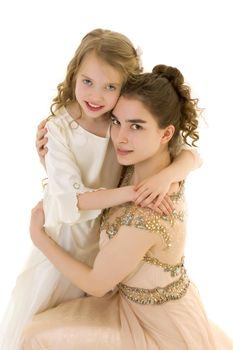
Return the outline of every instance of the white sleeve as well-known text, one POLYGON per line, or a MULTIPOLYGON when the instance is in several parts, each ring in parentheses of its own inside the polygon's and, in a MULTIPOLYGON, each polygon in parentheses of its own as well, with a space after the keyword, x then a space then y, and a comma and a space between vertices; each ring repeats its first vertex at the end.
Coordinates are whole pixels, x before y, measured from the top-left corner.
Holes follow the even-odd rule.
POLYGON ((45 161, 48 179, 48 183, 45 187, 44 200, 45 222, 45 227, 52 227, 62 223, 66 223, 71 225, 76 223, 94 219, 101 213, 101 210, 80 211, 77 206, 77 193, 95 190, 85 187, 82 181, 80 169, 70 148, 67 139, 64 128, 63 128, 52 121, 47 123, 48 149, 48 153, 46 154, 45 161))

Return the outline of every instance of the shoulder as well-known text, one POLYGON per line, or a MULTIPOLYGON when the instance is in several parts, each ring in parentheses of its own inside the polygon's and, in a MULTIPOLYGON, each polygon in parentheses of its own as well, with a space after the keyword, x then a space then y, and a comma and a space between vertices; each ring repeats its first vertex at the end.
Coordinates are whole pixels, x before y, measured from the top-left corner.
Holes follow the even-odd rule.
POLYGON ((120 221, 122 226, 129 226, 139 230, 142 230, 153 234, 160 242, 162 238, 163 243, 167 248, 171 247, 172 243, 171 230, 179 223, 183 224, 184 220, 184 213, 183 206, 179 204, 183 202, 182 197, 183 195, 182 188, 177 192, 172 192, 171 197, 177 207, 170 216, 157 214, 153 209, 147 208, 141 208, 137 206, 133 203, 128 206, 122 216, 120 221))
POLYGON ((64 107, 62 107, 57 111, 55 116, 51 116, 46 124, 46 127, 48 131, 48 139, 52 136, 59 138, 66 139, 70 133, 71 125, 72 121, 74 121, 70 115, 68 113, 64 107))
POLYGON ((64 107, 62 107, 57 111, 55 116, 51 116, 48 121, 46 125, 47 127, 52 128, 68 128, 70 124, 70 123, 73 119, 72 118, 68 113, 64 107))
POLYGON ((125 212, 121 219, 121 223, 122 225, 131 226, 135 227, 139 229, 143 229, 156 232, 158 228, 161 221, 161 215, 156 213, 155 211, 149 208, 142 208, 137 206, 133 203, 130 203, 126 208, 125 212))

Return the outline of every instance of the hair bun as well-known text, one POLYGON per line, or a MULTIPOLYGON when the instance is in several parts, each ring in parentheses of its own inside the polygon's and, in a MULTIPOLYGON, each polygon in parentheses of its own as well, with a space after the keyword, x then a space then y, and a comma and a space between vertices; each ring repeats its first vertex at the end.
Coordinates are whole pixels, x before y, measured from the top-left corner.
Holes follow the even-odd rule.
POLYGON ((152 73, 157 75, 157 76, 162 78, 162 77, 166 78, 169 82, 171 82, 174 87, 178 87, 182 85, 184 82, 184 78, 180 71, 177 68, 170 66, 159 64, 161 65, 157 65, 153 68, 152 73))

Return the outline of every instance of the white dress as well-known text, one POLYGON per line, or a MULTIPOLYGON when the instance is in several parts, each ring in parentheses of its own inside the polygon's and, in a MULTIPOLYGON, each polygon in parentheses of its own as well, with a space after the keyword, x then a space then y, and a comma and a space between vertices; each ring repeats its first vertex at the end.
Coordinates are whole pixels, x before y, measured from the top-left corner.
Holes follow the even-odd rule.
MULTIPOLYGON (((61 108, 57 116, 53 118, 47 123, 48 135, 48 152, 45 159, 48 178, 44 196, 45 224, 47 233, 75 257, 91 266, 98 251, 98 238, 100 210, 86 211, 78 211, 76 193, 102 188, 112 188, 117 187, 122 169, 117 162, 113 146, 110 140, 109 129, 106 137, 99 137, 85 130, 74 121, 65 108, 61 108)), ((21 333, 24 326, 35 314, 58 304, 63 301, 83 296, 84 292, 79 289, 62 276, 49 261, 37 248, 33 248, 24 269, 17 279, 12 295, 0 328, 0 350, 19 350, 21 333)))

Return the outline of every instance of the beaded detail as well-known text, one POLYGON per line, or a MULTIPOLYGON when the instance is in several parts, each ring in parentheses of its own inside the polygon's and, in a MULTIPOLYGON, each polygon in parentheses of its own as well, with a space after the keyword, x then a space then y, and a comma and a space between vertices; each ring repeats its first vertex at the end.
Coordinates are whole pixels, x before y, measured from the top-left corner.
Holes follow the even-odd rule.
POLYGON ((102 217, 101 230, 106 230, 106 233, 110 239, 114 237, 117 233, 120 227, 124 225, 127 226, 133 226, 137 228, 142 229, 148 230, 159 234, 163 239, 165 243, 165 249, 172 247, 171 238, 166 227, 162 222, 168 222, 173 227, 176 221, 184 221, 184 213, 181 211, 178 213, 174 210, 172 214, 168 217, 168 216, 158 214, 148 208, 142 208, 138 207, 133 203, 128 203, 123 206, 123 213, 119 216, 111 223, 108 221, 109 217, 109 210, 105 210, 102 217))
POLYGON ((179 299, 185 295, 187 291, 190 281, 184 269, 179 279, 169 284, 164 287, 158 287, 151 289, 140 288, 128 286, 120 282, 118 285, 119 290, 127 299, 136 303, 145 305, 147 304, 156 305, 162 304, 169 301, 179 299))
MULTIPOLYGON (((136 206, 133 202, 129 202, 117 207, 122 207, 123 212, 120 216, 116 217, 112 223, 109 222, 109 216, 111 208, 109 209, 105 209, 102 216, 101 225, 101 230, 106 230, 106 233, 110 239, 114 237, 117 233, 120 227, 124 225, 127 226, 133 226, 140 229, 145 229, 159 234, 163 239, 165 243, 165 249, 169 249, 172 245, 171 238, 168 232, 168 229, 164 223, 168 223, 170 226, 174 226, 176 221, 184 222, 184 212, 182 211, 173 210, 172 214, 168 216, 159 214, 152 210, 148 208, 141 208, 136 206)), ((176 203, 183 199, 184 190, 183 183, 182 183, 179 191, 170 195, 171 200, 176 203)), ((121 182, 121 186, 127 185, 132 175, 133 171, 133 167, 128 167, 125 172, 121 182)))
POLYGON ((173 265, 167 264, 159 261, 157 258, 149 256, 147 253, 143 258, 143 261, 147 262, 147 263, 155 265, 161 267, 164 271, 165 272, 170 272, 172 278, 179 275, 183 273, 185 273, 184 264, 184 257, 182 257, 180 263, 173 265))
POLYGON ((119 291, 129 300, 139 304, 152 304, 150 305, 162 304, 169 301, 179 299, 185 295, 189 286, 190 282, 184 267, 184 257, 182 257, 180 263, 173 265, 168 264, 161 262, 156 258, 148 255, 144 255, 143 261, 163 268, 165 272, 170 272, 172 277, 181 276, 177 279, 164 287, 158 287, 151 289, 141 288, 129 286, 125 284, 121 283, 118 284, 119 291))
MULTIPOLYGON (((165 244, 165 249, 172 247, 172 241, 169 232, 169 227, 174 226, 177 221, 184 222, 184 211, 180 211, 174 210, 171 215, 167 216, 158 214, 154 211, 148 208, 141 208, 136 206, 133 202, 129 202, 114 208, 105 210, 102 215, 101 230, 105 230, 110 240, 118 233, 121 226, 133 226, 140 229, 144 229, 158 234, 162 237, 165 244), (114 218, 112 222, 109 221, 110 215, 113 215, 114 211, 120 208, 123 210, 120 215, 114 218)), ((144 262, 161 267, 164 271, 170 273, 171 277, 177 277, 176 280, 163 287, 156 287, 152 289, 141 288, 129 286, 123 283, 119 283, 118 286, 119 290, 127 299, 136 303, 145 305, 148 304, 162 304, 169 301, 179 299, 185 295, 190 282, 184 267, 184 257, 182 257, 180 262, 174 265, 167 264, 159 261, 157 258, 150 256, 148 252, 143 258, 144 262)), ((182 183, 178 192, 170 195, 171 200, 176 203, 183 199, 184 188, 182 183)), ((121 180, 121 186, 124 186, 128 184, 132 173, 132 167, 129 167, 124 174, 121 180)))

